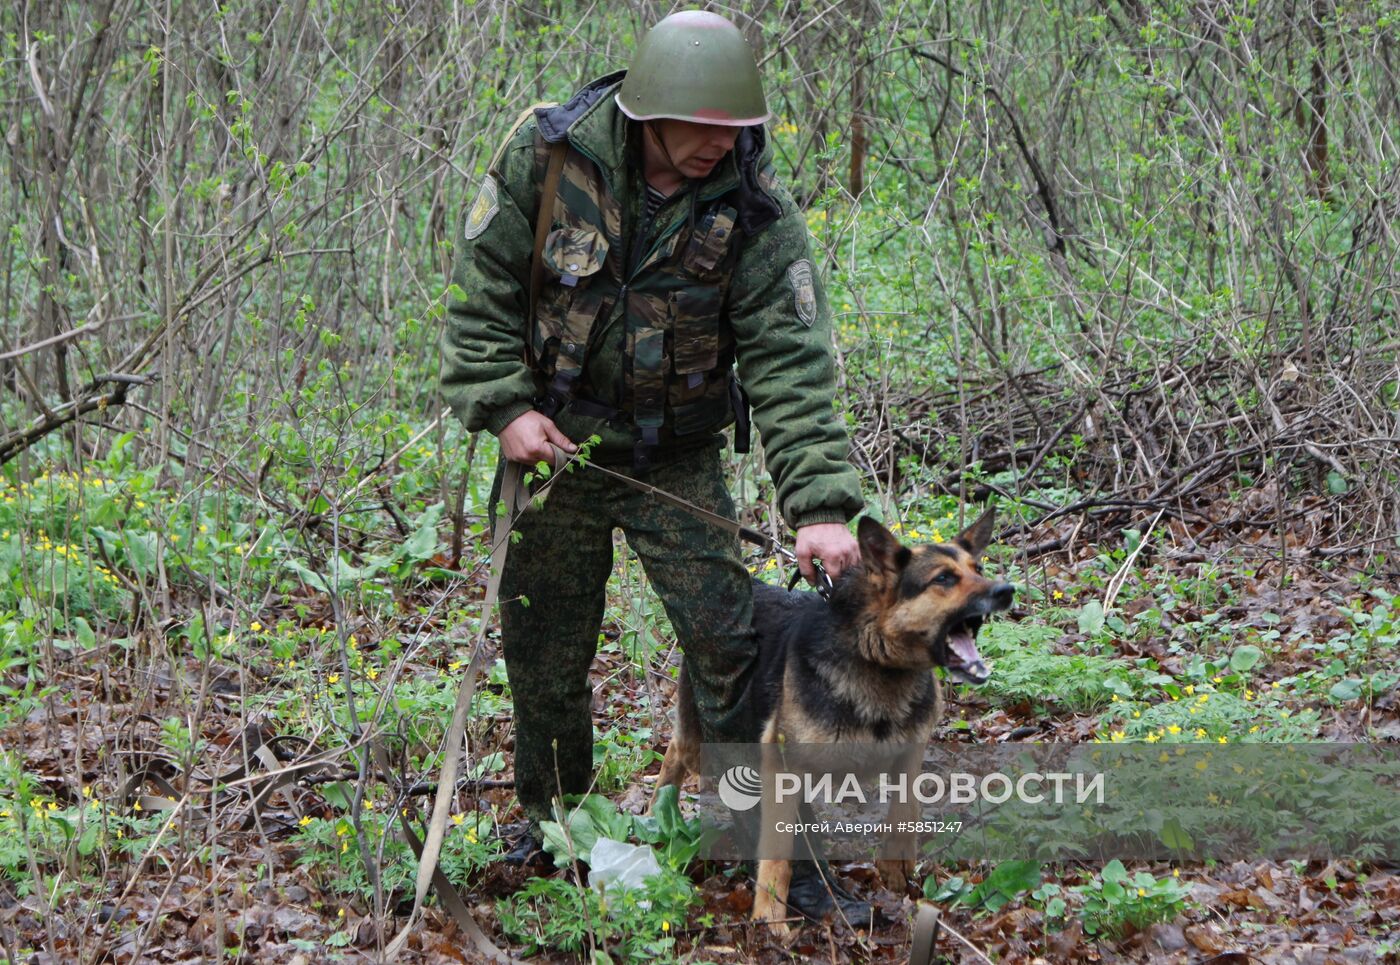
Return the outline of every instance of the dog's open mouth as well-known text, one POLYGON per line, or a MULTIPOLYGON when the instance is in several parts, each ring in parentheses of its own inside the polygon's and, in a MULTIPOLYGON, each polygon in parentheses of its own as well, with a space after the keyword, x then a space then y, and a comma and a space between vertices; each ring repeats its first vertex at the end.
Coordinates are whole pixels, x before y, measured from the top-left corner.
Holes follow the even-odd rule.
POLYGON ((975 639, 983 621, 981 616, 970 616, 952 625, 946 633, 947 671, 954 680, 971 684, 983 684, 991 673, 977 650, 975 639))

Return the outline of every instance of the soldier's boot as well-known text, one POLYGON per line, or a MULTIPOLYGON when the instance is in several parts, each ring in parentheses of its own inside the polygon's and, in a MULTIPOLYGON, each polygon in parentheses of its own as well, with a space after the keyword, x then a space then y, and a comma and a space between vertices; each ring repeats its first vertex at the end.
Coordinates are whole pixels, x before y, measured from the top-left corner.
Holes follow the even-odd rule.
POLYGON ((534 865, 542 862, 545 854, 538 824, 529 819, 502 826, 499 830, 500 836, 507 848, 500 860, 506 864, 513 866, 534 865))
POLYGON ((869 903, 857 898, 844 888, 826 861, 796 860, 793 864, 787 900, 787 904, 794 912, 812 920, 820 920, 837 909, 852 928, 871 927, 873 908, 869 903))

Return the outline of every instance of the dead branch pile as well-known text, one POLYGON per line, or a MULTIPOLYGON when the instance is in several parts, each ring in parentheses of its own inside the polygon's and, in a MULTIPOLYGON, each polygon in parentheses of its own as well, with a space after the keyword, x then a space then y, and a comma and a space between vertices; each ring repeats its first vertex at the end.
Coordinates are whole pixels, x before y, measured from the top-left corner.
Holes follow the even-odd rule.
POLYGON ((1041 511, 1027 529, 1082 512, 1106 525, 1162 512, 1184 518, 1203 518, 1227 486, 1273 494, 1266 501, 1243 500, 1241 511, 1214 521, 1214 527, 1278 527, 1305 518, 1312 553, 1384 552, 1400 528, 1400 418, 1392 395, 1398 367, 1385 353, 1354 351, 1311 371, 1287 355, 1189 362, 1165 358, 1152 367, 1113 373, 1100 381, 1087 377, 1083 367, 1064 362, 1032 373, 977 379, 923 393, 858 394, 854 409, 860 417, 854 446, 869 472, 900 486, 915 481, 901 477, 902 463, 947 468, 933 477, 941 490, 984 497, 992 493, 1023 500, 1041 511), (1067 493, 1058 507, 1026 494, 1057 489, 1067 493))

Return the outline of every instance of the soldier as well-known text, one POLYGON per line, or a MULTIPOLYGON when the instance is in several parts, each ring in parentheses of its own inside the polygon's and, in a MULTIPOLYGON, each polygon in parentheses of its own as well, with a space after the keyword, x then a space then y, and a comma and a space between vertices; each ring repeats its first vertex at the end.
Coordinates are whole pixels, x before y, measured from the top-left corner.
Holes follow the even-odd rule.
MULTIPOLYGON (((444 340, 443 395, 467 428, 497 434, 503 458, 532 465, 597 434, 591 458, 734 519, 720 460, 721 430, 738 420, 736 446, 743 446, 748 412, 733 367, 751 401, 784 518, 796 531, 800 570, 812 581, 817 558, 834 579, 860 555, 846 524, 863 506, 858 476, 847 461, 848 442, 835 412, 830 310, 812 261, 804 218, 773 170, 763 123, 770 117, 752 52, 736 26, 717 14, 689 10, 663 19, 641 41, 629 70, 593 80, 560 106, 539 109, 501 146, 467 211, 454 279, 463 296, 451 303, 444 340), (534 319, 529 319, 537 212, 541 203, 551 206, 534 319), (567 145, 555 196, 541 197, 554 145, 567 145)), ((592 770, 593 739, 589 680, 613 558, 612 530, 621 528, 666 608, 688 663, 706 742, 746 742, 759 738, 743 699, 757 655, 751 633, 751 583, 732 535, 595 472, 575 471, 557 480, 543 505, 520 516, 502 577, 502 642, 515 713, 514 770, 518 799, 532 823, 549 816, 553 796, 587 791, 592 770)), ((821 879, 811 874, 809 903, 829 904, 821 879)), ((515 854, 521 861, 535 842, 524 836, 515 854)), ((803 902, 803 883, 795 879, 793 905, 803 902)))

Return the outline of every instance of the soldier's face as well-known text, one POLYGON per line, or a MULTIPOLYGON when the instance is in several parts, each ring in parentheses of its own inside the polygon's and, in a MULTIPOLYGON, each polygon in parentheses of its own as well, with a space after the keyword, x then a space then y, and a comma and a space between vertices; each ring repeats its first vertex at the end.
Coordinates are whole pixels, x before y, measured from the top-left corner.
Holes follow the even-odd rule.
POLYGON ((708 176, 735 144, 740 128, 669 119, 651 122, 655 135, 662 141, 671 164, 686 178, 699 179, 708 176))

